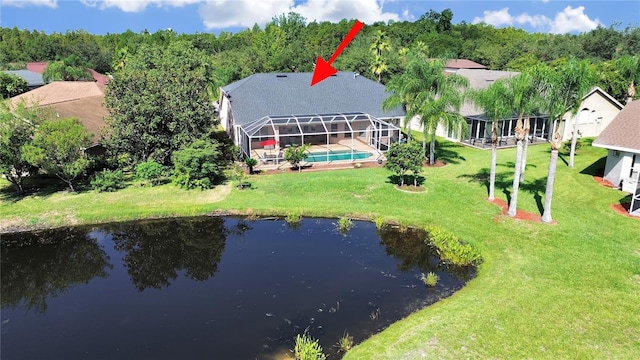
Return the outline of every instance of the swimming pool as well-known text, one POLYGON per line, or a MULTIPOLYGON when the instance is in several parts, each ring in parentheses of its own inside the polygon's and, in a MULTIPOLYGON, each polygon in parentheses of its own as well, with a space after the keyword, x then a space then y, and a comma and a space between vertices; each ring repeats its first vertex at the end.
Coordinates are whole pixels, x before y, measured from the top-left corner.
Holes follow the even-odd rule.
POLYGON ((338 151, 322 152, 310 152, 305 160, 305 161, 310 162, 325 162, 341 160, 352 160, 364 159, 374 155, 370 152, 358 151, 353 151, 353 158, 351 150, 336 150, 338 151))

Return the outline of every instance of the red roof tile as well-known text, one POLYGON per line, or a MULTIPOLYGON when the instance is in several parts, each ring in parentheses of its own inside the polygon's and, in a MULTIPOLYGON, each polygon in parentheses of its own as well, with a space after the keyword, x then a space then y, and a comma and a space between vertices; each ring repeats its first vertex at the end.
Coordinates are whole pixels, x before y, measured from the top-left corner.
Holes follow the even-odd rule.
POLYGON ((42 74, 47 70, 48 64, 47 62, 29 62, 27 63, 26 64, 27 70, 42 74))

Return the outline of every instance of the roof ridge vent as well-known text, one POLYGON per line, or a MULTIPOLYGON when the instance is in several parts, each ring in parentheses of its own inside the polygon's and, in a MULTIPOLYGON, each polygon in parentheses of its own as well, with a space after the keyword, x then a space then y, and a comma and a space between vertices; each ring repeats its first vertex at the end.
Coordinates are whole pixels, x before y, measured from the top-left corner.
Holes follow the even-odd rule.
POLYGON ((276 77, 279 78, 285 78, 288 76, 285 74, 277 74, 276 77))

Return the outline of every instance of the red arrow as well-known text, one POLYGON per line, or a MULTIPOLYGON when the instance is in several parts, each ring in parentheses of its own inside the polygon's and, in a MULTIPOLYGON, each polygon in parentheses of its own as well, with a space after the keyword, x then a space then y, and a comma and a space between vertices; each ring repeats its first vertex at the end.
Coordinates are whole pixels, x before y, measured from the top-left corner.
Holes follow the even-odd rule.
POLYGON ((356 20, 350 31, 340 44, 327 63, 319 56, 317 59, 311 83, 311 87, 312 86, 334 74, 338 71, 330 65, 336 60, 339 55, 353 39, 362 28, 364 25, 361 21, 356 20))

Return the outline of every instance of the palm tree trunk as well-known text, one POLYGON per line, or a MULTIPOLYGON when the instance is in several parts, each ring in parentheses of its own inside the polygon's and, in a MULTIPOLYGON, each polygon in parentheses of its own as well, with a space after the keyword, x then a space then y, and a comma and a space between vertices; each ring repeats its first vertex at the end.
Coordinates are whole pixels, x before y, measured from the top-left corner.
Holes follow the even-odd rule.
POLYGON ((574 166, 574 162, 575 150, 577 141, 578 131, 578 125, 577 114, 572 135, 571 146, 569 162, 568 167, 573 168, 574 166))
POLYGON ((527 136, 524 140, 523 145, 523 149, 521 165, 520 177, 519 181, 522 183, 524 182, 524 178, 526 167, 527 158, 528 144, 529 144, 528 135, 527 136))
POLYGON ((515 170, 514 172, 513 185, 510 203, 508 211, 508 215, 511 217, 515 216, 517 212, 517 200, 519 189, 520 179, 520 175, 522 166, 523 140, 517 140, 516 157, 515 170))
POLYGON ((553 191, 554 181, 556 172, 556 168, 558 155, 558 149, 552 149, 551 154, 545 195, 544 210, 542 218, 542 222, 549 223, 552 221, 551 212, 551 206, 553 191))
POLYGON ((429 164, 432 165, 435 163, 435 139, 436 141, 435 133, 432 133, 431 136, 430 149, 430 153, 429 164))
POLYGON ((489 194, 489 200, 493 201, 495 198, 495 182, 496 174, 497 152, 497 146, 494 144, 492 144, 492 149, 491 166, 490 173, 489 194))

